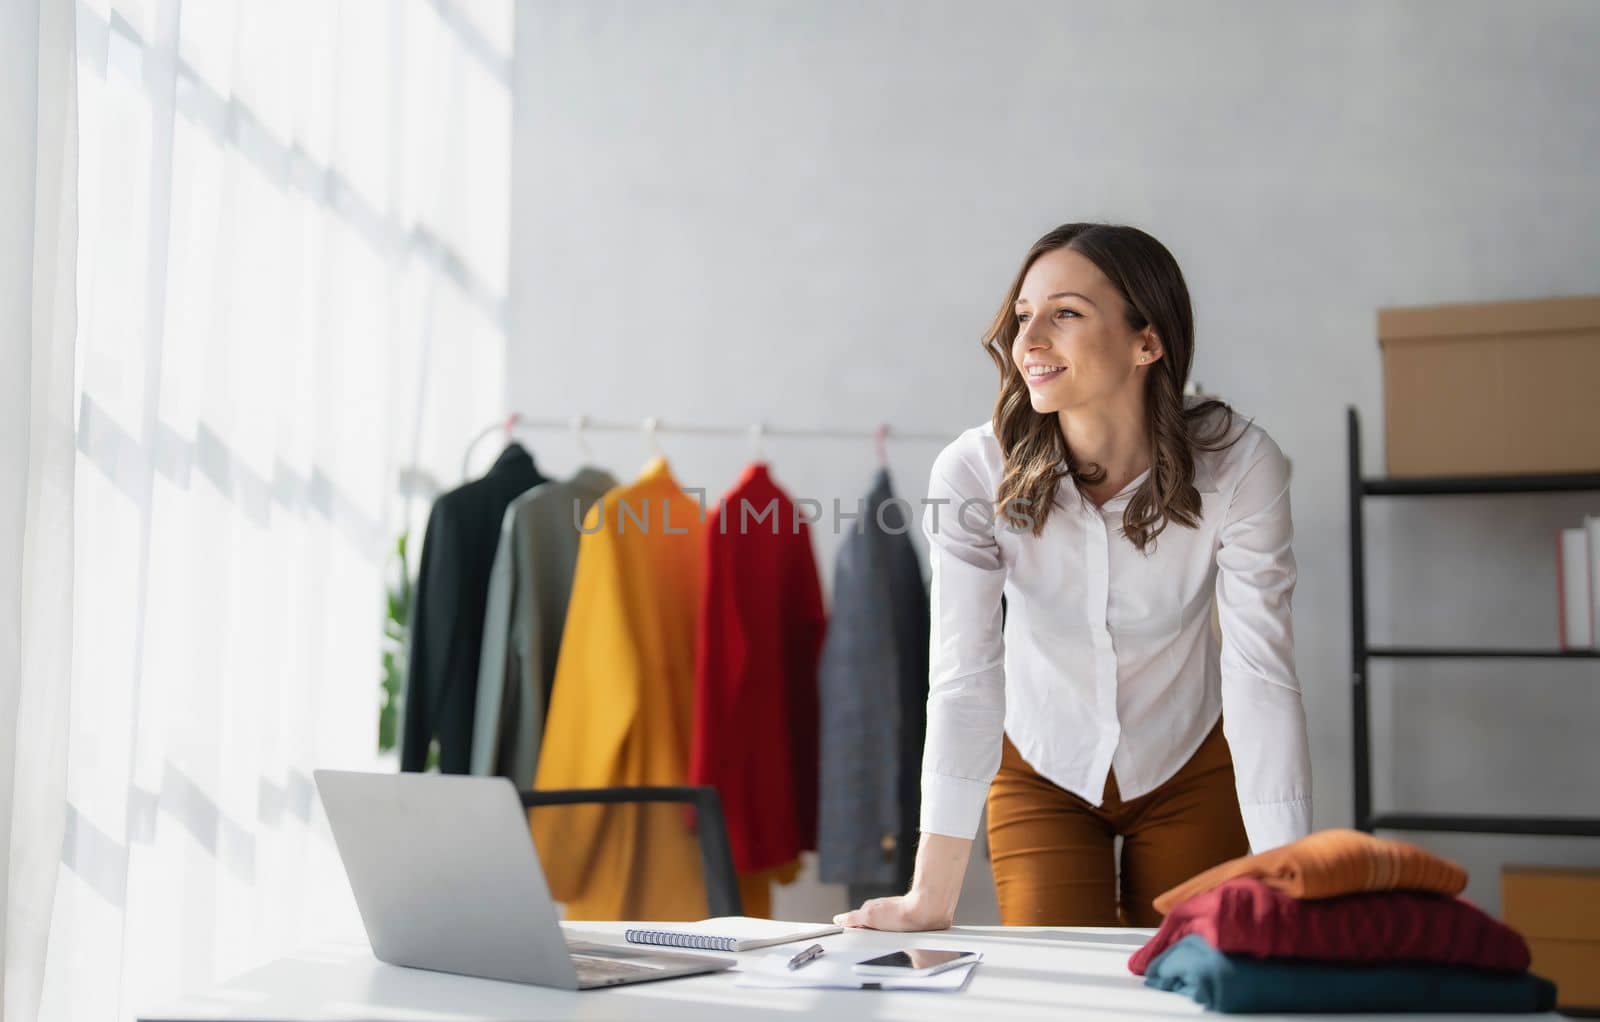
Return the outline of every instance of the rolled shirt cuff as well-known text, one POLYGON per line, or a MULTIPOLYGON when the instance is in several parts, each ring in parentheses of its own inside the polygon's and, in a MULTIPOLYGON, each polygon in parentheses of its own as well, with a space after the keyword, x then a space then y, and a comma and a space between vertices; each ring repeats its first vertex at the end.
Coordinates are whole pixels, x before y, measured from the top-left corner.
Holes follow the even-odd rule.
POLYGON ((1297 800, 1241 806, 1241 813, 1253 855, 1300 840, 1311 832, 1311 798, 1297 800))
POLYGON ((937 834, 967 839, 975 838, 991 782, 928 772, 923 772, 921 786, 922 791, 920 829, 924 833, 937 834))

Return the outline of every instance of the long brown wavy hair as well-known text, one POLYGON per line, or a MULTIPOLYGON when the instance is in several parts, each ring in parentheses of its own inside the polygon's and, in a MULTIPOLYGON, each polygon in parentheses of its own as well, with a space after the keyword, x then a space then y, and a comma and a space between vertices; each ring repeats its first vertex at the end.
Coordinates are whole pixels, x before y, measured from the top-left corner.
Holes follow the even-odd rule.
POLYGON ((1239 438, 1225 441, 1237 414, 1224 402, 1208 398, 1186 408, 1183 390, 1194 359, 1194 321, 1189 294, 1177 261, 1156 238, 1131 226, 1071 222, 1051 230, 1031 246, 982 342, 1000 372, 1000 389, 992 417, 994 431, 1005 456, 1006 469, 997 494, 997 509, 1015 528, 1041 534, 1062 478, 1069 475, 1081 483, 1096 484, 1106 479, 1103 465, 1075 463, 1055 413, 1037 413, 1031 406, 1028 388, 1010 353, 1018 331, 1014 308, 1027 272, 1041 255, 1070 247, 1093 262, 1120 293, 1126 304, 1128 326, 1136 332, 1152 324, 1166 354, 1152 364, 1146 378, 1146 437, 1152 470, 1123 513, 1123 534, 1143 553, 1171 521, 1192 528, 1199 524, 1202 503, 1194 482, 1194 451, 1227 449, 1239 438))

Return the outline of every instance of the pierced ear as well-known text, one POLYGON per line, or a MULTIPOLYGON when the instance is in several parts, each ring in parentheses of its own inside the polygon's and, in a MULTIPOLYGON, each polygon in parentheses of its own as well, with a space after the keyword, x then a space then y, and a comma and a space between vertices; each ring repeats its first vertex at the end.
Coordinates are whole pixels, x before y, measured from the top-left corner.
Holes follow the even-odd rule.
POLYGON ((1139 364, 1151 364, 1165 356, 1164 348, 1158 335, 1154 332, 1153 327, 1147 326, 1141 333, 1144 348, 1141 352, 1139 359, 1139 364))

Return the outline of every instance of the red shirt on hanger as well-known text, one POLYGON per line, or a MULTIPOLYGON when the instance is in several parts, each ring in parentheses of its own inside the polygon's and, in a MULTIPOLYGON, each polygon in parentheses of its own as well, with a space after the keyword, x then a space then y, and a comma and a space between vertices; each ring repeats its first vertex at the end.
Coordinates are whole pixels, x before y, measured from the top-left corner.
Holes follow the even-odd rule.
POLYGON ((764 463, 753 463, 708 518, 695 673, 694 732, 691 745, 690 783, 715 786, 724 805, 735 867, 743 874, 793 863, 800 851, 815 849, 818 793, 818 665, 826 620, 808 522, 795 520, 795 504, 772 480, 764 463))

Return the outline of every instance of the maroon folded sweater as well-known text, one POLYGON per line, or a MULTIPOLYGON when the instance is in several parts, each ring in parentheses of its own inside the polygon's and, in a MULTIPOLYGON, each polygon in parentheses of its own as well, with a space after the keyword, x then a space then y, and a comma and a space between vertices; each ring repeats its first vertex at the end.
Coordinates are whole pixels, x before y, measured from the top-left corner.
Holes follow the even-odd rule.
POLYGON ((1510 971, 1526 970, 1531 959, 1523 936, 1464 900, 1446 894, 1412 891, 1365 892, 1318 900, 1298 900, 1252 877, 1239 877, 1181 903, 1168 914, 1156 935, 1129 958, 1131 972, 1143 975, 1152 959, 1185 936, 1198 934, 1219 951, 1268 958, 1296 958, 1345 963, 1406 962, 1446 964, 1510 971))

